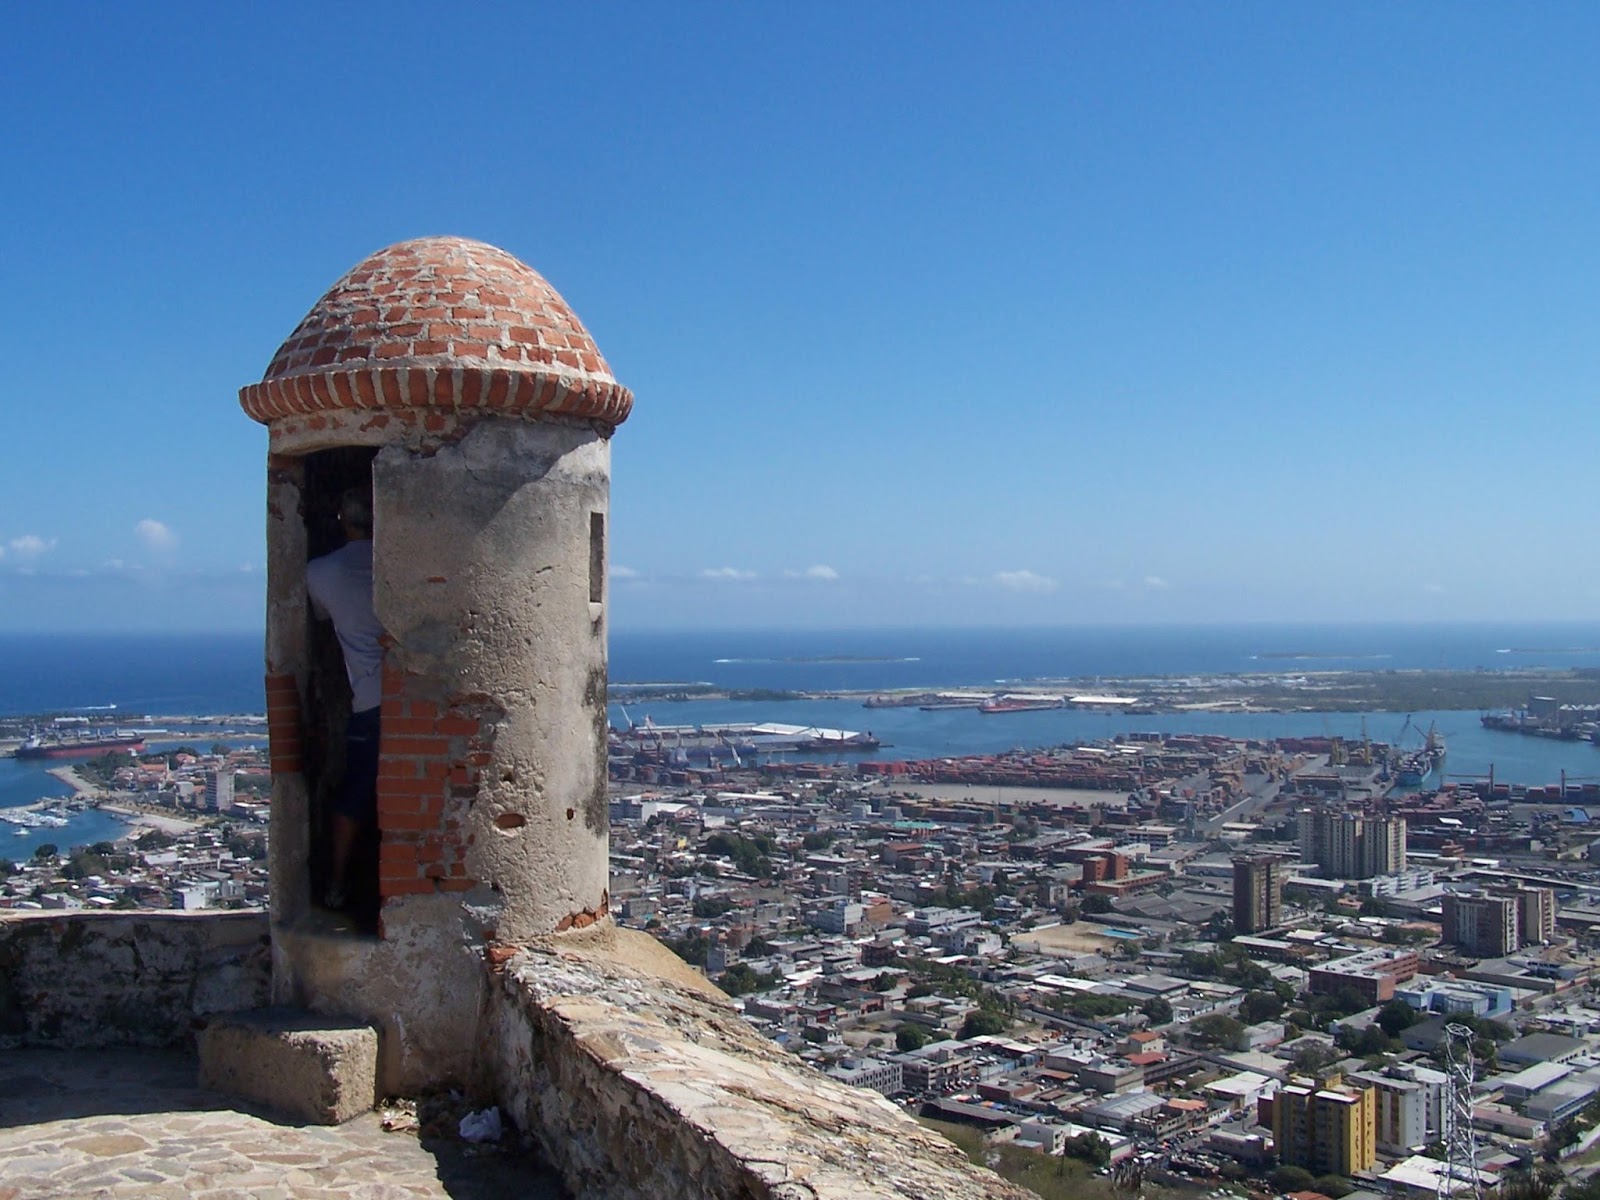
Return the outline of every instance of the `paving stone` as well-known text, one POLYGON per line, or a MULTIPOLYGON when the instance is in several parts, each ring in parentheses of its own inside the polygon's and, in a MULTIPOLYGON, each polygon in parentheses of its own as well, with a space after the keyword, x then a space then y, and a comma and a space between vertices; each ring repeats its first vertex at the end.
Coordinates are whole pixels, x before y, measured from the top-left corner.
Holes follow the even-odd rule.
POLYGON ((160 1081, 192 1075, 194 1060, 150 1051, 100 1051, 91 1057, 57 1051, 15 1050, 6 1052, 8 1070, 15 1076, 42 1079, 49 1085, 23 1098, 10 1097, 0 1128, 0 1200, 406 1200, 510 1200, 571 1200, 540 1160, 493 1152, 478 1158, 461 1151, 425 1149, 414 1134, 385 1132, 374 1113, 337 1127, 301 1127, 228 1106, 228 1101, 202 1091, 158 1086, 160 1081), (105 1111, 115 1101, 121 1112, 105 1111))
POLYGON ((129 1134, 104 1133, 61 1143, 64 1150, 77 1151, 97 1157, 115 1157, 130 1154, 149 1149, 149 1144, 142 1138, 129 1134))

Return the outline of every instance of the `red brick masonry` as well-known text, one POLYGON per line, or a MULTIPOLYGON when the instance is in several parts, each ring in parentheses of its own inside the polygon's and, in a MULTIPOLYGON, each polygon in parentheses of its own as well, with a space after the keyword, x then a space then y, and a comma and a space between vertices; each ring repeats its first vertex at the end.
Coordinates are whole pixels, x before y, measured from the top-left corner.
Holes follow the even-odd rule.
POLYGON ((466 813, 477 793, 480 771, 492 761, 490 751, 500 710, 489 696, 462 696, 442 705, 416 695, 419 679, 392 668, 385 668, 378 792, 380 895, 384 899, 411 894, 467 890, 478 882, 466 875, 466 853, 470 838, 466 828, 466 813))
POLYGON ((554 289, 534 269, 493 246, 460 238, 428 238, 405 242, 374 253, 339 280, 306 316, 274 356, 262 382, 240 390, 244 411, 259 421, 329 410, 422 407, 485 409, 514 413, 549 412, 620 424, 631 410, 632 394, 617 383, 586 329, 554 289))
POLYGON ((274 775, 299 773, 302 769, 301 719, 298 687, 294 674, 268 674, 265 678, 270 760, 271 770, 274 775))

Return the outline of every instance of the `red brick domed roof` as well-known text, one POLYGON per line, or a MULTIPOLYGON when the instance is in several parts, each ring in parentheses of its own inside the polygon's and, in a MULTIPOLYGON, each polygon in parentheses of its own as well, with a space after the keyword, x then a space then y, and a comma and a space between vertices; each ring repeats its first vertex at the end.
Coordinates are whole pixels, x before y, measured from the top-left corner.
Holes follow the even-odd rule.
POLYGON ((555 413, 619 424, 631 411, 632 395, 618 384, 586 329, 556 291, 538 273, 512 255, 483 243, 455 237, 430 237, 403 242, 374 253, 338 280, 308 313, 274 356, 261 383, 240 390, 240 402, 250 417, 269 424, 275 417, 345 408, 485 408, 526 414, 555 413))

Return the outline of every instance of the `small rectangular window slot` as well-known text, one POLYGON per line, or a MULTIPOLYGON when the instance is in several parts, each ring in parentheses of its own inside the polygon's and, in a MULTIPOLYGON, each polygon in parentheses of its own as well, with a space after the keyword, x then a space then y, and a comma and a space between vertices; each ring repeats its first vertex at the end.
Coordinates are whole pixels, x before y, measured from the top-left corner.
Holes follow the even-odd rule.
POLYGON ((605 581, 604 577, 605 563, 604 527, 605 518, 604 514, 594 511, 590 515, 590 555, 589 578, 589 603, 597 604, 603 601, 605 581))

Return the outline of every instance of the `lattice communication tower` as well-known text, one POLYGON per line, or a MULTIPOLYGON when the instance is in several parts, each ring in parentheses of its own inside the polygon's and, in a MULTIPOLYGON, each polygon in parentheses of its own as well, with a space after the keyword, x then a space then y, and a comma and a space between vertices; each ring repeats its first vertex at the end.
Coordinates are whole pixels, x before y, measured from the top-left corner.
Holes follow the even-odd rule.
POLYGON ((1473 1109, 1473 1087, 1476 1079, 1473 1052, 1474 1032, 1466 1026, 1452 1022, 1445 1029, 1444 1045, 1448 1078, 1445 1088, 1443 1119, 1444 1167, 1438 1178, 1437 1200, 1454 1200, 1465 1195, 1470 1200, 1482 1200, 1482 1189, 1477 1163, 1477 1148, 1473 1109))

